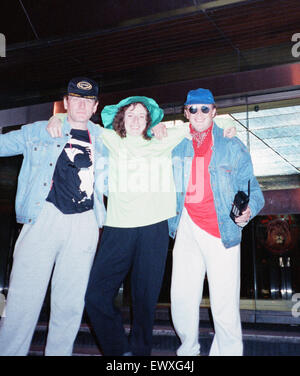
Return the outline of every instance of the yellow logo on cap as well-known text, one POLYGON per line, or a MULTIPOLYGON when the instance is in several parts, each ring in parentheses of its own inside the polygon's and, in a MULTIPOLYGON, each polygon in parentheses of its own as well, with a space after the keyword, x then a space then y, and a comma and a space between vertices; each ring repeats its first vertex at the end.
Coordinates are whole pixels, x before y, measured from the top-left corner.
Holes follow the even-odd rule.
POLYGON ((90 90, 92 89, 92 85, 88 82, 84 81, 80 81, 79 83, 78 81, 77 87, 80 89, 86 90, 90 90))

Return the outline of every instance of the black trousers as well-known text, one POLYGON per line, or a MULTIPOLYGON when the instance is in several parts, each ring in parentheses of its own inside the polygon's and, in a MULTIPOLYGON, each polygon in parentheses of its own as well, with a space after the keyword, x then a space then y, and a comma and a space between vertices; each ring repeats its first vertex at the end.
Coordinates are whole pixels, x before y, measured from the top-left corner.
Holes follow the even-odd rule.
POLYGON ((99 343, 105 356, 117 356, 129 351, 138 356, 151 356, 152 340, 152 332, 155 310, 163 278, 169 241, 167 220, 153 225, 134 228, 126 228, 104 227, 99 251, 97 253, 91 273, 86 294, 86 309, 99 343), (130 344, 124 330, 121 313, 114 304, 114 300, 123 281, 131 269, 131 276, 132 311, 133 315, 130 344))

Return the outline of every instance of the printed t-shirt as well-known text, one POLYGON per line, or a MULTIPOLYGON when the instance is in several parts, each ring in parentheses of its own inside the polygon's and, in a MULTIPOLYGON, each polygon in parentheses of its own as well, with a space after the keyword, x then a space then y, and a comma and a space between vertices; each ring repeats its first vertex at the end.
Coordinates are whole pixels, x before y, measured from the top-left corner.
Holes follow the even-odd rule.
POLYGON ((88 130, 83 130, 71 129, 71 139, 65 146, 57 161, 53 176, 51 189, 46 200, 52 203, 64 214, 71 214, 84 212, 93 208, 94 202, 94 195, 93 197, 94 185, 93 156, 93 149, 89 135, 88 130))

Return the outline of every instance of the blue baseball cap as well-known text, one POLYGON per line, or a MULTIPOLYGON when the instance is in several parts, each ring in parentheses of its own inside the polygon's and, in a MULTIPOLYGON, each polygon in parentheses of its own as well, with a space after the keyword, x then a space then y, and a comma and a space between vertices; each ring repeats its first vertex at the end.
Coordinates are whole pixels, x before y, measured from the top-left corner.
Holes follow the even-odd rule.
POLYGON ((198 89, 189 91, 187 97, 185 104, 185 105, 202 104, 214 104, 215 102, 213 95, 210 90, 201 88, 198 89))

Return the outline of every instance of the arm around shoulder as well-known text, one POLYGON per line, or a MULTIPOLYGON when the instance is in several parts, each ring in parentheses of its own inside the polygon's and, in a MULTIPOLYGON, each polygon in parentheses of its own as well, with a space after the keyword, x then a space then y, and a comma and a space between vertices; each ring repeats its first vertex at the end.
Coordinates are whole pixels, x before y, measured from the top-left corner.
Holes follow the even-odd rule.
POLYGON ((181 124, 176 124, 176 125, 167 129, 168 135, 167 137, 163 139, 163 141, 168 148, 172 149, 182 142, 185 138, 190 138, 190 131, 189 124, 187 123, 179 123, 181 124))
POLYGON ((58 113, 56 114, 50 118, 47 126, 47 130, 50 136, 54 138, 58 137, 62 137, 62 125, 64 121, 67 116, 67 113, 58 113))

